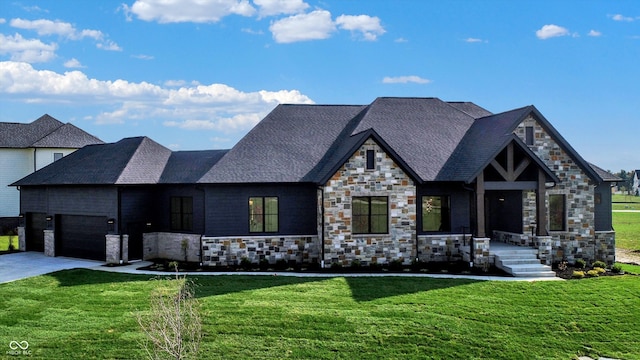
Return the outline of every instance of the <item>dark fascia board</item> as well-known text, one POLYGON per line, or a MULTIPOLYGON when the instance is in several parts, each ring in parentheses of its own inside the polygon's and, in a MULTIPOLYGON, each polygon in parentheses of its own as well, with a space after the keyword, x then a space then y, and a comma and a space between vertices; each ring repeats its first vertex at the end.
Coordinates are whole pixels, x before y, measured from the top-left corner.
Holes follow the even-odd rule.
MULTIPOLYGON (((545 130, 557 141, 560 146, 592 180, 598 184, 603 182, 603 179, 597 173, 568 142, 564 138, 538 110, 535 106, 531 105, 531 109, 530 113, 534 115, 545 130)), ((527 114, 514 125, 516 126, 521 123, 528 114, 527 114)))
POLYGON ((424 182, 418 175, 392 148, 375 130, 370 128, 359 134, 351 135, 360 137, 359 141, 357 141, 341 159, 334 164, 331 168, 320 180, 319 185, 325 184, 355 152, 358 149, 370 138, 372 138, 392 159, 392 160, 398 164, 402 170, 410 176, 415 183, 420 184, 424 182))
POLYGON ((547 179, 557 183, 561 181, 536 154, 516 135, 512 133, 511 135, 505 138, 505 139, 496 152, 491 155, 479 169, 478 168, 471 177, 464 181, 468 184, 474 181, 483 170, 490 164, 492 160, 496 158, 501 151, 502 151, 512 142, 514 143, 527 154, 529 158, 535 162, 537 166, 543 170, 547 176, 547 179))

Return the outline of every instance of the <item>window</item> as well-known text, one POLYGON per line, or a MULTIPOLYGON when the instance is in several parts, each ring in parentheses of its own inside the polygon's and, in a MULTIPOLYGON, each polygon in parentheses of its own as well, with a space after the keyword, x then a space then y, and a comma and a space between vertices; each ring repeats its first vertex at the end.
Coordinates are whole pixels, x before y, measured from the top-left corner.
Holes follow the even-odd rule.
POLYGON ((384 234, 388 233, 388 201, 387 197, 353 197, 352 212, 352 230, 354 234, 384 234))
POLYGON ((566 227, 565 220, 565 195, 559 195, 549 195, 549 231, 565 231, 566 227))
POLYGON ((278 232, 278 197, 249 197, 249 226, 250 232, 278 232))
POLYGON ((53 156, 54 162, 59 160, 62 159, 63 155, 63 153, 54 153, 53 156))
POLYGON ((439 232, 449 232, 451 227, 450 222, 450 200, 449 196, 443 195, 437 196, 422 196, 422 231, 439 232))
POLYGON ((526 127, 525 128, 525 143, 530 146, 534 145, 534 129, 532 126, 528 126, 526 127))
POLYGON ((369 170, 374 170, 375 168, 375 151, 373 150, 366 150, 366 169, 369 170))
POLYGON ((180 231, 193 231, 193 197, 172 197, 170 198, 171 223, 171 230, 180 231))

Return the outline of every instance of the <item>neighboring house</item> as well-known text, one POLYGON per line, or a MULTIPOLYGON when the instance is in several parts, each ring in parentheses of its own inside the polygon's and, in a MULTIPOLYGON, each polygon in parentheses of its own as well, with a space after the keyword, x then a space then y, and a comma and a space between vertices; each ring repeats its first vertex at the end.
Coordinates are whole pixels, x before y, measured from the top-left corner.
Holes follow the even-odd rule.
POLYGON ((640 170, 636 170, 632 173, 634 173, 633 177, 632 182, 631 194, 635 196, 640 196, 640 170))
POLYGON ((588 261, 601 260, 611 263, 615 260, 615 236, 611 221, 611 183, 619 179, 585 161, 533 105, 494 115, 472 103, 446 102, 433 98, 379 98, 369 105, 279 105, 229 151, 172 152, 146 138, 129 138, 113 144, 89 146, 13 184, 21 187, 21 212, 28 215, 21 239, 26 239, 26 249, 34 241, 42 242, 47 254, 116 259, 167 257, 194 260, 213 267, 239 263, 243 257, 255 263, 259 261, 350 265, 356 259, 363 264, 422 261, 445 261, 462 258, 479 266, 492 261, 491 239, 538 249, 538 257, 546 263, 582 258, 588 261), (86 240, 85 232, 92 232, 90 245, 86 240))
POLYGON ((65 124, 46 114, 31 123, 0 123, 0 217, 19 217, 19 194, 15 187, 9 187, 10 184, 40 169, 86 145, 103 143, 102 141, 69 123, 65 124))

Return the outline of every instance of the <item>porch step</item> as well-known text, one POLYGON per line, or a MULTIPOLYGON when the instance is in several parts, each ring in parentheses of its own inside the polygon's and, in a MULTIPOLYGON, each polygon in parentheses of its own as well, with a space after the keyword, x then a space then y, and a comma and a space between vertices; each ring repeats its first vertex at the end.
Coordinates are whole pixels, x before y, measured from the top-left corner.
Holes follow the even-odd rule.
POLYGON ((495 266, 516 277, 555 277, 556 275, 550 266, 541 264, 539 259, 537 257, 537 250, 528 248, 519 248, 514 246, 512 247, 495 249, 490 251, 495 257, 495 266))

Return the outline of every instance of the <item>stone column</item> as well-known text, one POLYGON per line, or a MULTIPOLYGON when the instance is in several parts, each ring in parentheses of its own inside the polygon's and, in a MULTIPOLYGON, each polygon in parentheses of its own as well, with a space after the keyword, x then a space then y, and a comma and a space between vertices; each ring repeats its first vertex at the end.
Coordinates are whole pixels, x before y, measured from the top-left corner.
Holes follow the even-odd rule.
POLYGON ((489 265, 490 263, 489 250, 490 252, 490 238, 483 237, 485 238, 473 238, 474 267, 481 267, 485 266, 485 264, 489 265))
POLYGON ((106 234, 106 262, 113 265, 128 262, 128 235, 123 235, 121 240, 121 235, 115 234, 106 234))
POLYGON ((538 245, 538 258, 542 261, 547 265, 552 265, 553 261, 552 246, 552 236, 535 236, 535 241, 538 245))
POLYGON ((46 229, 47 230, 43 230, 44 234, 44 252, 45 256, 55 257, 55 239, 54 230, 46 229))
POLYGON ((17 228, 18 232, 18 249, 21 251, 26 251, 26 238, 25 227, 21 227, 23 226, 17 228))

